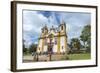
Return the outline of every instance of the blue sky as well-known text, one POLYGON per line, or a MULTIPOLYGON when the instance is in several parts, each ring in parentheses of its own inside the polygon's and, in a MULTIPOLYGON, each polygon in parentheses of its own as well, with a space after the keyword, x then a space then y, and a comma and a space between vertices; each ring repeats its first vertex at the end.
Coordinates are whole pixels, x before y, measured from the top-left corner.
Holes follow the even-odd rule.
POLYGON ((23 10, 23 39, 26 41, 24 42, 26 47, 28 47, 33 43, 38 43, 38 39, 41 33, 41 28, 45 25, 47 25, 49 28, 53 26, 52 25, 55 27, 58 27, 63 20, 66 24, 67 29, 66 29, 68 37, 68 42, 70 42, 70 39, 73 38, 77 38, 79 37, 84 26, 88 24, 92 24, 90 23, 91 21, 91 14, 89 13, 85 13, 79 12, 81 13, 77 12, 63 12, 47 11, 37 11, 27 10, 23 10))

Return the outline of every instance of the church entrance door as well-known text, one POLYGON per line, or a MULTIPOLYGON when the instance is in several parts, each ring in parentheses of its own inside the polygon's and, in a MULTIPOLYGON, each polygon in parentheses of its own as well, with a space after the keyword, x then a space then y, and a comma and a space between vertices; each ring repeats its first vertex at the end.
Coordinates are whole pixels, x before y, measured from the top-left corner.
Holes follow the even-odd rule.
POLYGON ((48 53, 52 53, 53 46, 52 45, 48 45, 48 53))

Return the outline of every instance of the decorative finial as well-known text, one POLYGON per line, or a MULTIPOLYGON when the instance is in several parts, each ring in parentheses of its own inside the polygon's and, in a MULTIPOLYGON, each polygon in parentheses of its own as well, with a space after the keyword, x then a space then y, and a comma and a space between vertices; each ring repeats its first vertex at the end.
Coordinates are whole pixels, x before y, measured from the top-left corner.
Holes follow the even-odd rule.
POLYGON ((52 27, 53 29, 53 24, 52 27))
POLYGON ((62 20, 61 24, 65 24, 64 20, 62 20))

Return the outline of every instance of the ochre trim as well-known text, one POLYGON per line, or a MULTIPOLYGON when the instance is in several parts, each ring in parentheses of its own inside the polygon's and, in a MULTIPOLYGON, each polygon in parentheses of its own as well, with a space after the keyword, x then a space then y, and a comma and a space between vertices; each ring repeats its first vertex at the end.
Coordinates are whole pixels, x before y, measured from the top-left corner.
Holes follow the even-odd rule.
POLYGON ((57 44, 58 45, 57 49, 58 47, 57 52, 58 53, 60 53, 60 34, 59 32, 57 44))
POLYGON ((42 45, 41 52, 43 52, 44 48, 43 50, 44 46, 44 39, 40 39, 42 40, 42 45))
POLYGON ((38 39, 38 43, 37 47, 36 52, 38 52, 39 48, 40 39, 38 39))
MULTIPOLYGON (((57 37, 66 36, 67 38, 66 34, 62 35, 58 35, 52 37, 57 37)), ((50 37, 41 37, 38 39, 43 39, 48 38, 50 37)))
POLYGON ((65 51, 67 51, 67 37, 65 37, 65 51))

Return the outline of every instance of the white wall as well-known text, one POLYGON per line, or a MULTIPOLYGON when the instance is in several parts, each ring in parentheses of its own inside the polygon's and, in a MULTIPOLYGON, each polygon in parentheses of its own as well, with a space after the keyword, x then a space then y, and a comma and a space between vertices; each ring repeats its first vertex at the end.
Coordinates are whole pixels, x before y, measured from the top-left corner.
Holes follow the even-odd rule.
POLYGON ((38 53, 39 52, 43 51, 42 50, 42 46, 43 42, 42 44, 42 38, 41 40, 40 38, 38 48, 41 48, 39 49, 41 50, 38 49, 38 53))
POLYGON ((63 52, 61 53, 65 52, 64 48, 65 50, 65 39, 64 38, 66 37, 63 36, 61 37, 60 38, 60 45, 61 43, 60 48, 60 52, 63 52), (63 45, 63 50, 62 48, 63 45))
POLYGON ((48 47, 46 46, 48 45, 44 46, 43 52, 47 52, 48 48, 47 50, 48 47))
MULTIPOLYGON (((10 1, 12 0, 0 0, 0 73, 12 73, 10 70, 10 1)), ((85 68, 70 69, 56 70, 52 70, 48 71, 50 70, 44 71, 35 71, 34 73, 42 73, 40 72, 47 73, 88 73, 86 72, 91 73, 98 73, 100 72, 100 65, 99 66, 99 67, 85 68)), ((50 2, 65 3, 78 4, 95 5, 99 5, 96 3, 100 3, 100 2, 97 2, 100 0, 31 0, 34 1, 39 1, 50 2)), ((100 48, 98 48, 99 56, 100 56, 100 48)), ((27 73, 32 73, 34 72, 32 71, 30 72, 24 72, 27 73)), ((100 57, 99 57, 99 62, 98 60, 99 64, 100 64, 100 57)), ((100 31, 100 25, 99 26, 98 24, 99 30, 100 31)), ((99 44, 100 42, 100 38, 98 40, 99 44)), ((100 13, 100 9, 99 12, 97 13, 100 13)), ((100 15, 100 14, 98 15, 99 17, 100 15)), ((100 23, 100 22, 99 20, 99 25, 100 23)), ((100 36, 100 33, 98 35, 100 36)), ((22 71, 21 73, 23 73, 22 71)))

